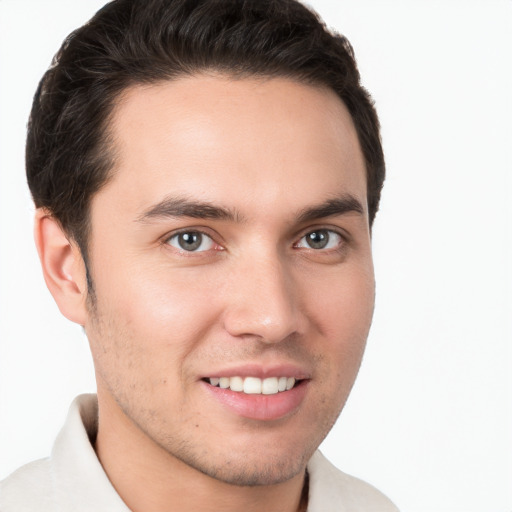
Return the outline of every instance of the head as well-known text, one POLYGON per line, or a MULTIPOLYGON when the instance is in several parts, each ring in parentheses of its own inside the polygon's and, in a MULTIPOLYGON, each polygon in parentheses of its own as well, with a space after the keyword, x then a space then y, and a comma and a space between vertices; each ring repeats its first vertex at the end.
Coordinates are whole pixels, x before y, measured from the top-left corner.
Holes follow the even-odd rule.
POLYGON ((283 482, 299 474, 340 413, 357 374, 371 320, 375 295, 369 233, 377 208, 385 172, 378 123, 369 95, 361 86, 351 47, 344 37, 329 33, 314 14, 293 0, 235 1, 231 0, 119 0, 110 3, 67 39, 39 86, 32 111, 27 146, 27 176, 38 211, 37 240, 47 283, 64 315, 85 327, 95 362, 100 406, 100 425, 123 423, 171 459, 224 482, 242 485, 259 485, 283 482), (244 386, 270 386, 271 394, 238 391, 244 386), (285 376, 289 380, 287 392, 274 389, 285 376))
POLYGON ((67 234, 78 244, 86 259, 89 228, 89 208, 92 196, 112 177, 116 151, 109 128, 113 111, 123 91, 134 85, 152 84, 208 71, 217 71, 234 78, 253 77, 286 77, 302 83, 326 87, 334 91, 346 106, 352 118, 365 161, 369 223, 373 223, 378 208, 385 171, 378 119, 369 94, 362 86, 351 46, 346 37, 328 32, 315 14, 295 0, 234 1, 230 0, 187 1, 151 0, 143 4, 134 0, 117 0, 106 5, 88 23, 71 34, 66 40, 40 83, 34 99, 29 125, 26 152, 27 179, 36 207, 46 209, 61 225, 67 234))

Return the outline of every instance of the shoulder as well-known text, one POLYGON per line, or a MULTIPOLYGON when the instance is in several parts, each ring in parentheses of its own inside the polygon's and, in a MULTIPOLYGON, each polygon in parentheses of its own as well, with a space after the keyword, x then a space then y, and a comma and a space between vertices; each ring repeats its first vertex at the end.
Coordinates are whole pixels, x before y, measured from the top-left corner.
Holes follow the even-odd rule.
POLYGON ((3 512, 20 512, 43 511, 53 509, 52 504, 52 494, 51 473, 49 459, 42 459, 22 466, 4 480, 0 482, 0 510, 3 512))
POLYGON ((71 405, 66 421, 55 441, 49 458, 44 459, 27 464, 13 473, 0 484, 0 512, 53 512, 62 511, 85 512, 130 512, 112 486, 97 457, 92 442, 96 435, 97 419, 97 403, 95 395, 83 395, 76 398, 71 405))
POLYGON ((308 468, 310 483, 308 512, 398 512, 397 508, 386 496, 373 486, 359 479, 340 471, 327 460, 318 450, 309 461, 308 468))
MULTIPOLYGON (((83 461, 88 456, 96 461, 93 449, 90 444, 86 427, 82 421, 82 415, 93 427, 96 408, 95 395, 83 395, 76 398, 71 405, 64 427, 60 431, 54 444, 50 457, 31 462, 19 468, 0 483, 0 512, 40 512, 61 510, 62 496, 73 482, 73 476, 77 481, 81 474, 76 477, 76 469, 79 465, 79 461, 83 461)), ((75 485, 72 491, 77 491, 75 485)))

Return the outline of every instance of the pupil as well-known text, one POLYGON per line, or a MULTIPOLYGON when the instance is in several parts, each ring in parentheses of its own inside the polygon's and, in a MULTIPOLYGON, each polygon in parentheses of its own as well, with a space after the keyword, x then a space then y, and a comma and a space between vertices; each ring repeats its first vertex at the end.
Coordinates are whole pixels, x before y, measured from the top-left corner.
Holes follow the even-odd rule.
POLYGON ((329 240, 329 236, 327 231, 316 231, 308 234, 308 245, 313 248, 317 249, 321 249, 325 247, 329 240))
POLYGON ((197 249, 201 245, 202 241, 202 235, 199 233, 183 233, 179 235, 179 244, 181 248, 188 251, 192 251, 197 249))

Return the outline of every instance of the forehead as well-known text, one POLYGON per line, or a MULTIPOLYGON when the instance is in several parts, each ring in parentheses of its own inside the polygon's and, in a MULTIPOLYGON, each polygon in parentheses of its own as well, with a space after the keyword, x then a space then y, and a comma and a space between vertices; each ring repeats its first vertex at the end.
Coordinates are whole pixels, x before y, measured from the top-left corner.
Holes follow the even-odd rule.
POLYGON ((140 211, 169 194, 228 204, 236 208, 249 206, 248 198, 256 198, 260 208, 271 207, 278 202, 305 205, 330 195, 334 196, 348 192, 357 197, 366 208, 366 183, 364 162, 351 116, 342 102, 332 90, 280 78, 262 79, 234 79, 224 76, 201 75, 145 86, 135 86, 125 91, 115 108, 112 119, 112 133, 116 152, 114 177, 99 195, 110 193, 134 210, 140 211))

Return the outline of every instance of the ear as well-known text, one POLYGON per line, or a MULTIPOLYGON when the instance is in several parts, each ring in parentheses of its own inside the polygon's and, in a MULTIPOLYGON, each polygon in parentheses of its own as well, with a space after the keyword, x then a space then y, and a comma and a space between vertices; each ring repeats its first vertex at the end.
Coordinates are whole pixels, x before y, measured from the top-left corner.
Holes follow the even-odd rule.
POLYGON ((59 223, 44 209, 36 209, 34 231, 35 241, 42 267, 44 278, 47 286, 62 314, 70 320, 83 326, 86 322, 87 314, 86 300, 87 296, 87 283, 85 265, 79 248, 76 243, 69 240, 59 223))

